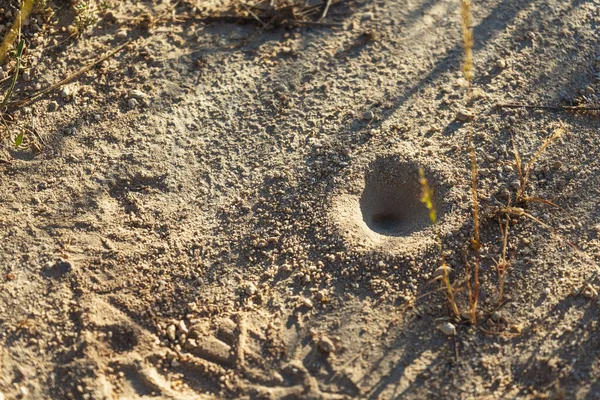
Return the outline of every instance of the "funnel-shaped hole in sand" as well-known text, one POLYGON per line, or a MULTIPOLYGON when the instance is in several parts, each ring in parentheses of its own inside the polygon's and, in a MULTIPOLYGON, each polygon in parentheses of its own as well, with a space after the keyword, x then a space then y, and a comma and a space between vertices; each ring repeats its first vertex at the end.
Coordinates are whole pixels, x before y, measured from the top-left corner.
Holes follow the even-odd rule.
POLYGON ((419 182, 418 167, 411 163, 401 161, 395 157, 391 156, 384 158, 378 159, 371 163, 365 175, 365 185, 360 201, 360 206, 363 219, 369 229, 381 235, 398 237, 407 236, 431 226, 431 222, 429 218, 429 212, 420 200, 421 188, 419 182))

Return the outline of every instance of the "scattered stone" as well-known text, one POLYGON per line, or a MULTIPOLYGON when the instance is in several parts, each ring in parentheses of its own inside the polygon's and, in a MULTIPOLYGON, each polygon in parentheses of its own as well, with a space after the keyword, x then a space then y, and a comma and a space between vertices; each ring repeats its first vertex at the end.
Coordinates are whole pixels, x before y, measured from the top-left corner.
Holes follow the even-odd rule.
POLYGON ((552 167, 554 169, 560 169, 562 166, 562 162, 558 161, 554 161, 556 162, 553 162, 552 167))
POLYGON ((313 302, 308 298, 302 298, 302 305, 310 309, 313 308, 313 302))
POLYGON ((362 115, 362 119, 365 120, 372 120, 374 117, 374 115, 373 111, 369 110, 367 111, 365 111, 362 115))
POLYGON ((188 338, 185 343, 185 348, 188 350, 193 349, 197 347, 198 347, 196 340, 191 338, 188 338))
POLYGON ((324 290, 320 290, 322 291, 317 292, 315 296, 317 300, 323 304, 327 304, 329 302, 329 298, 326 291, 324 290))
POLYGON ((129 98, 127 102, 128 107, 132 109, 137 108, 138 104, 138 101, 134 98, 129 98))
POLYGON ((532 243, 531 239, 527 238, 522 238, 522 243, 527 246, 528 246, 532 243))
POLYGON ((456 334, 456 327, 451 323, 447 322, 438 326, 438 329, 443 333, 448 336, 452 336, 456 334))
POLYGON ((373 14, 372 12, 366 12, 361 16, 361 20, 364 21, 372 20, 374 15, 373 14))
POLYGON ((174 358, 171 362, 171 367, 175 368, 180 366, 181 365, 179 361, 175 359, 174 358))
POLYGON ((188 329, 184 321, 182 320, 180 320, 178 326, 180 331, 187 334, 188 333, 188 329))
POLYGON ((258 290, 256 286, 253 282, 248 282, 247 284, 246 282, 244 289, 245 293, 249 296, 253 296, 257 291, 258 290))
POLYGON ((518 190, 520 188, 521 184, 520 180, 518 179, 514 179, 510 184, 510 185, 513 189, 518 190))
POLYGON ((22 77, 24 81, 28 82, 32 80, 31 74, 29 70, 27 70, 23 72, 22 77))
POLYGON ((176 329, 175 325, 172 324, 167 327, 167 336, 170 341, 175 341, 176 337, 176 329))
POLYGON ((120 40, 125 39, 128 37, 128 32, 125 30, 120 30, 115 34, 115 38, 120 40))
POLYGON ((73 95, 73 91, 72 87, 67 85, 68 86, 63 86, 63 87, 60 92, 60 96, 63 100, 67 100, 71 98, 73 95))
POLYGON ((333 343, 331 339, 326 336, 322 336, 318 342, 318 346, 321 351, 325 353, 334 353, 336 350, 335 344, 333 343))
POLYGON ((149 95, 144 92, 140 90, 132 89, 134 90, 129 91, 128 97, 131 98, 138 99, 136 100, 141 100, 148 99, 149 97, 149 95))
POLYGON ((501 321, 502 316, 500 311, 494 311, 491 316, 491 320, 497 323, 501 321))
POLYGON ((506 68, 507 64, 505 60, 503 59, 499 59, 498 61, 497 59, 496 65, 497 67, 502 69, 506 68))
POLYGON ((456 115, 456 120, 460 121, 461 122, 466 122, 471 121, 474 117, 474 115, 468 111, 466 110, 459 110, 456 115))
POLYGON ((52 101, 48 104, 47 109, 48 112, 53 112, 57 110, 59 106, 59 105, 56 101, 52 101))

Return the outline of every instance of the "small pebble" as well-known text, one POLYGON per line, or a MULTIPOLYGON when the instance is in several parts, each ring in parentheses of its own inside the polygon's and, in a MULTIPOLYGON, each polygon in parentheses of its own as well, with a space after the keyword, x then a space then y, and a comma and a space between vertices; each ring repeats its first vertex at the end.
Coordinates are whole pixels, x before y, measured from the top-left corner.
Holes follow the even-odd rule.
POLYGON ((128 35, 128 32, 125 30, 120 30, 115 34, 115 38, 118 39, 123 40, 121 39, 126 39, 128 35))
POLYGON ((362 119, 365 120, 372 120, 374 117, 374 115, 373 111, 369 110, 367 111, 365 111, 362 115, 362 119))
POLYGON ((188 328, 186 326, 185 322, 182 320, 180 320, 178 326, 180 331, 187 334, 188 332, 188 328))
POLYGON ((197 343, 195 339, 188 338, 186 342, 185 343, 185 348, 189 350, 189 349, 193 349, 197 347, 197 343))
POLYGON ((132 109, 136 108, 138 105, 138 101, 134 98, 129 98, 127 102, 128 107, 132 109))
POLYGON ((257 291, 258 290, 256 286, 253 282, 247 282, 244 288, 245 293, 249 296, 253 296, 257 291))
POLYGON ((558 161, 554 161, 556 162, 553 162, 552 167, 554 169, 560 169, 562 166, 562 162, 558 161))
POLYGON ((308 308, 313 308, 313 304, 311 300, 308 298, 302 298, 302 305, 308 308))
POLYGON ((61 89, 60 93, 60 97, 65 100, 70 98, 73 94, 73 91, 71 87, 69 86, 65 86, 61 89))
POLYGON ((48 104, 47 109, 48 112, 53 112, 57 110, 59 106, 57 102, 56 101, 52 101, 48 104))
POLYGON ((321 351, 325 353, 334 353, 336 350, 335 344, 333 343, 331 339, 326 336, 322 336, 318 342, 318 346, 321 351))
POLYGON ((503 59, 499 59, 498 61, 497 59, 496 65, 497 67, 502 69, 506 68, 507 64, 505 60, 503 59))
POLYGON ((149 98, 149 95, 144 92, 140 90, 139 90, 134 89, 129 91, 128 96, 129 98, 133 98, 139 100, 143 100, 149 98))
POLYGON ((494 311, 491 316, 492 321, 496 322, 497 323, 501 321, 502 316, 500 311, 494 311))
POLYGON ((456 334, 456 328, 452 323, 446 322, 446 323, 439 325, 438 328, 443 333, 448 336, 451 336, 456 334))
POLYGON ((459 110, 456 115, 456 120, 463 122, 467 122, 472 120, 474 117, 474 115, 468 111, 466 110, 459 110))
POLYGON ((522 238, 522 243, 527 246, 529 246, 531 243, 531 239, 527 238, 522 238))
POLYGON ((517 180, 513 180, 510 184, 511 187, 516 190, 520 188, 521 184, 519 179, 515 179, 517 180))
POLYGON ((176 337, 176 329, 175 325, 169 325, 169 327, 167 327, 167 336, 171 341, 175 341, 176 337))
POLYGON ((361 20, 363 20, 364 21, 373 19, 373 13, 371 12, 367 12, 362 15, 361 20))
POLYGON ((24 81, 28 82, 32 79, 30 71, 27 70, 23 72, 22 77, 24 81))

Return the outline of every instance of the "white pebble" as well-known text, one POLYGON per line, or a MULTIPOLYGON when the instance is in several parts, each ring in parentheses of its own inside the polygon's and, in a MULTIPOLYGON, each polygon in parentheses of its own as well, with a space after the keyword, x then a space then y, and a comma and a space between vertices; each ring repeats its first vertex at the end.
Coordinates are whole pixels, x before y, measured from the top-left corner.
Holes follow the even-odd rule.
POLYGON ((170 325, 167 329, 167 336, 171 341, 175 341, 176 337, 176 329, 175 325, 170 325))
POLYGON ((447 322, 438 326, 438 329, 443 333, 446 335, 451 336, 456 334, 456 327, 451 323, 447 322))
POLYGON ((179 323, 179 330, 182 332, 187 334, 188 332, 188 330, 184 321, 182 320, 180 320, 179 323))
POLYGON ((127 31, 125 30, 120 30, 115 34, 115 38, 118 39, 126 39, 128 35, 127 31))
POLYGON ((134 89, 129 91, 128 97, 140 100, 143 100, 149 98, 149 95, 144 92, 140 90, 139 90, 134 89))
POLYGON ((250 296, 254 295, 257 291, 258 290, 256 286, 253 282, 248 282, 245 286, 244 290, 247 295, 250 296))

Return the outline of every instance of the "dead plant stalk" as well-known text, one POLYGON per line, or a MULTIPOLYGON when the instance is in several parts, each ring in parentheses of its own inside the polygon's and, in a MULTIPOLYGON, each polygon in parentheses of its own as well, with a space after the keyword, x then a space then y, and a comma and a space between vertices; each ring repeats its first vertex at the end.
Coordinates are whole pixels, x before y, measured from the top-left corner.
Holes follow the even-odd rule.
MULTIPOLYGON (((468 282, 469 292, 470 319, 472 324, 476 324, 476 313, 479 294, 479 259, 477 253, 481 247, 479 229, 479 207, 477 191, 477 182, 478 170, 472 129, 468 126, 469 155, 471 168, 471 184, 473 227, 473 239, 471 243, 471 248, 476 252, 473 273, 473 282, 468 282)), ((473 52, 474 40, 472 26, 472 16, 471 12, 472 4, 471 0, 461 0, 461 21, 463 41, 464 60, 463 67, 463 72, 466 83, 466 102, 468 107, 471 102, 471 86, 474 75, 473 58, 473 52)))

